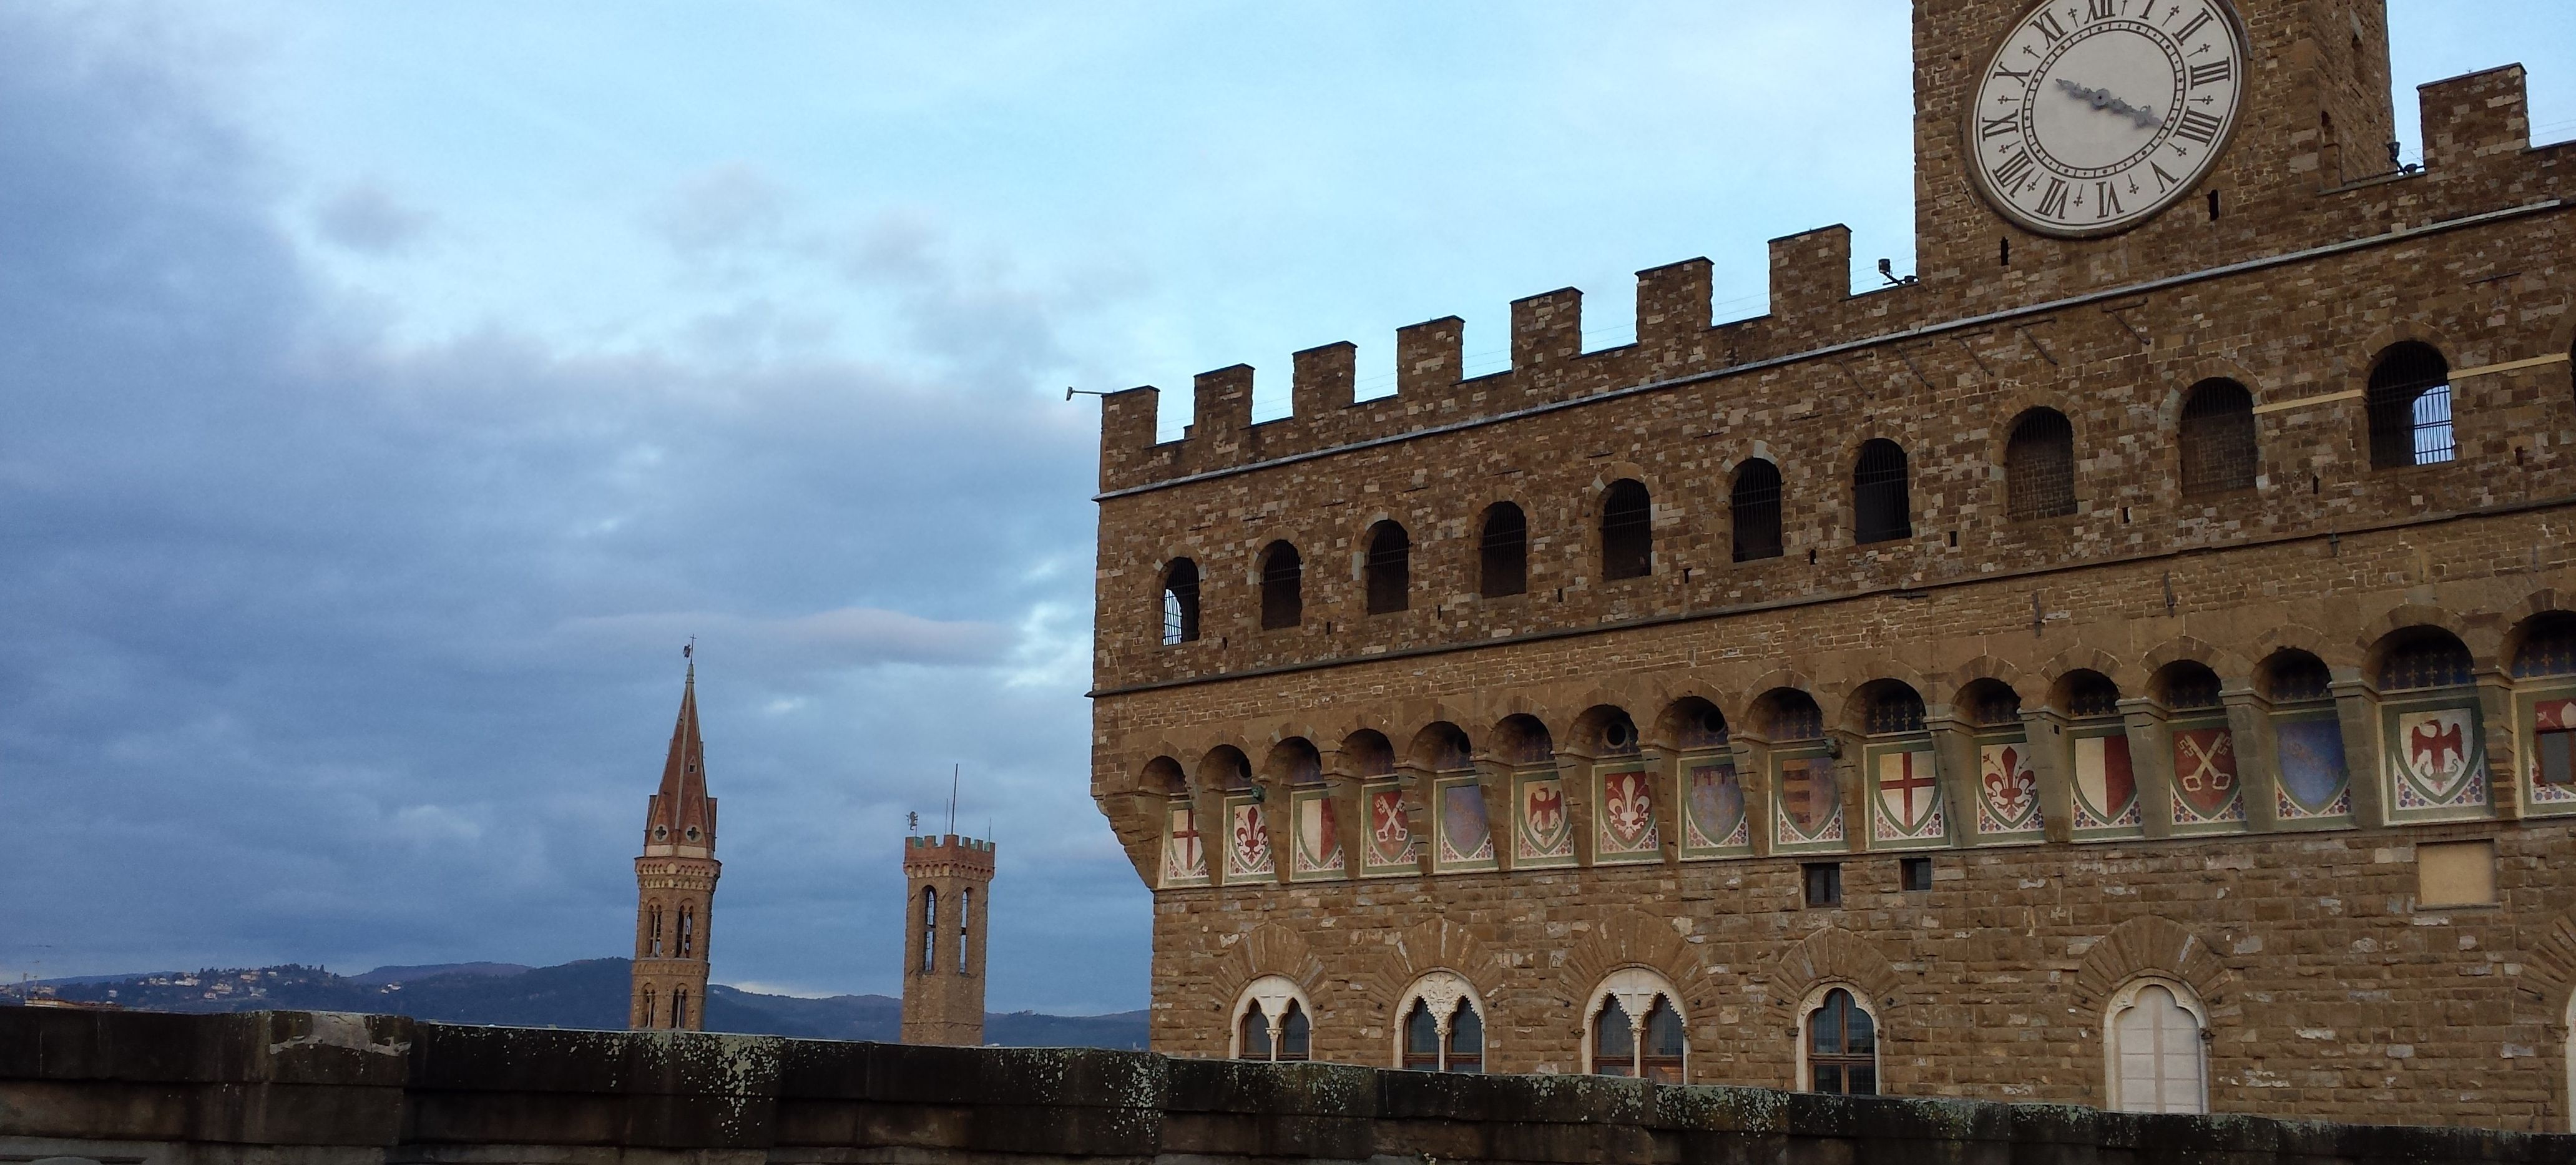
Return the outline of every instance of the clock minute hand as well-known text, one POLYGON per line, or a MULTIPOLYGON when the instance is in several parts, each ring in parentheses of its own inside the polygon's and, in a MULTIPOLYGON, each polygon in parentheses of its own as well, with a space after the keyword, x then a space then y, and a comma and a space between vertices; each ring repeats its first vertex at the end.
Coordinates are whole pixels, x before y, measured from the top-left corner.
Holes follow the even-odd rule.
POLYGON ((2161 121, 2151 109, 2132 105, 2105 90, 2087 87, 2064 78, 2059 78, 2054 82, 2058 88, 2098 109, 2105 109, 2117 114, 2130 117, 2139 127, 2152 127, 2161 121))

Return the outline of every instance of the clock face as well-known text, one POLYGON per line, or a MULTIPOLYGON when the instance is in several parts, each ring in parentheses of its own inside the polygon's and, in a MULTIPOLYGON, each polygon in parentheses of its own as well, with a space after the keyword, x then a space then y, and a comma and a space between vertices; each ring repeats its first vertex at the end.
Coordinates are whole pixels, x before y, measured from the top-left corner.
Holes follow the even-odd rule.
POLYGON ((2247 58, 2244 28, 2224 0, 2045 0, 2019 18, 1977 80, 1965 127, 1970 168, 1985 196, 2007 217, 2036 232, 2064 236, 2101 235, 2138 225, 2190 190, 2209 168, 2236 124, 2247 58))

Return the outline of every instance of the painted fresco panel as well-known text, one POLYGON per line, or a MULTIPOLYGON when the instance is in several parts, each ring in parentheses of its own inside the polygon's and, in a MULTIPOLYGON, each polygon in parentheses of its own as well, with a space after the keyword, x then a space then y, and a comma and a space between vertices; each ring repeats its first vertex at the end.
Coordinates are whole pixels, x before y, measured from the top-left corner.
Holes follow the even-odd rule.
POLYGON ((1573 829, 1561 778, 1552 768, 1514 774, 1514 868, 1532 868, 1572 865, 1575 860, 1573 829))
POLYGON ((1210 879, 1206 850, 1195 804, 1187 798, 1175 798, 1167 804, 1164 838, 1161 886, 1170 887, 1205 885, 1210 879))
POLYGON ((1994 845, 2045 841, 2044 817, 2041 811, 2037 776, 2029 746, 2019 733, 1979 740, 1980 777, 1979 784, 1978 842, 1994 845))
POLYGON ((2142 810, 2139 806, 2127 735, 2122 727, 2078 729, 2072 739, 2074 769, 2073 836, 2078 840, 2137 837, 2143 834, 2142 810))
POLYGON ((1594 820, 1595 824, 1594 863, 1600 865, 1661 860, 1660 813, 1652 793, 1652 780, 1642 767, 1621 767, 1599 773, 1596 779, 1594 820))
POLYGON ((1345 868, 1345 857, 1339 838, 1338 809, 1328 791, 1320 788, 1294 791, 1291 796, 1292 823, 1295 842, 1291 869, 1292 877, 1330 878, 1340 875, 1345 868))
POLYGON ((2221 832, 2241 829, 2246 819, 2232 731, 2225 717, 2176 720, 2168 724, 2173 776, 2171 794, 2173 818, 2177 832, 2221 832))
POLYGON ((2576 691, 2565 690, 2524 697, 2526 709, 2521 721, 2532 728, 2522 744, 2526 807, 2534 814, 2576 813, 2576 691))
POLYGON ((1412 832, 1404 807, 1401 781, 1368 784, 1363 787, 1362 798, 1368 817, 1368 832, 1362 867, 1363 876, 1392 876, 1419 873, 1419 841, 1412 832))
POLYGON ((1270 877, 1275 874, 1276 863, 1268 832, 1263 822, 1259 804, 1249 799, 1229 798, 1226 803, 1226 872, 1228 880, 1270 877))
POLYGON ((1495 844, 1492 837, 1481 785, 1473 775, 1436 778, 1434 785, 1433 808, 1434 870, 1440 873, 1497 869, 1495 844))
POLYGON ((1946 816, 1931 745, 1928 738, 1891 744, 1874 744, 1864 748, 1864 771, 1868 780, 1872 846, 1893 849, 1945 845, 1949 842, 1946 816))
POLYGON ((2276 812, 2282 821, 2350 820, 2351 812, 2350 782, 2340 716, 2331 710, 2277 716, 2273 725, 2277 762, 2276 812))
POLYGON ((2382 709, 2389 812, 2391 821, 2453 820, 2486 816, 2490 812, 2485 760, 2477 707, 2473 699, 2454 696, 2442 699, 2389 704, 2382 709))
POLYGON ((1774 752, 1773 811, 1775 830, 1775 852, 1839 852, 1849 849, 1840 786, 1833 758, 1820 751, 1790 754, 1774 752))
POLYGON ((1685 755, 1680 761, 1684 791, 1683 801, 1684 833, 1682 851, 1685 858, 1740 856, 1751 854, 1749 819, 1742 785, 1731 752, 1685 755))

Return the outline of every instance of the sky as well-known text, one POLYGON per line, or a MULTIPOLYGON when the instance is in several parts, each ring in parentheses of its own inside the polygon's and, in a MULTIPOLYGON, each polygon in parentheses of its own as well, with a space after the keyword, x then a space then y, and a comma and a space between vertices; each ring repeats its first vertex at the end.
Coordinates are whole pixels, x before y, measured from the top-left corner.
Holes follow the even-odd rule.
MULTIPOLYGON (((1838 221, 1853 227, 1857 279, 1883 255, 1911 268, 1909 28, 1904 4, 1113 4, 146 2, 24 0, 0 6, 0 577, 13 664, 0 672, 0 979, 269 964, 552 963, 631 950, 634 857, 680 693, 680 646, 694 635, 723 874, 710 944, 718 982, 804 994, 898 991, 905 815, 941 827, 953 769, 959 830, 998 839, 989 1006, 1084 1014, 1146 1004, 1150 900, 1088 797, 1087 700, 1097 404, 1063 392, 1159 384, 1175 430, 1195 371, 1253 363, 1258 416, 1285 413, 1287 354, 1340 339, 1358 343, 1362 395, 1391 390, 1393 329, 1442 314, 1466 318, 1469 372, 1501 368, 1509 300, 1570 284, 1588 292, 1587 347, 1624 343, 1635 271, 1703 254, 1714 261, 1720 319, 1763 311, 1765 239, 1838 221)), ((2557 0, 2392 3, 2401 135, 2415 147, 2412 85, 2513 60, 2529 66, 2536 139, 2576 138, 2576 12, 2557 0)))

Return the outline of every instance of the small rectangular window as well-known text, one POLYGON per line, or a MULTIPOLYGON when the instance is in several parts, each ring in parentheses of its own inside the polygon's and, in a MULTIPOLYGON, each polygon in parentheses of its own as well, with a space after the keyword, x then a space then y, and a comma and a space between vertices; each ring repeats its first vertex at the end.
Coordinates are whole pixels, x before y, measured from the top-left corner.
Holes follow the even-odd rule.
POLYGON ((2418 844, 2415 850, 2419 877, 2418 906, 2427 907, 2493 905, 2497 902, 2495 882, 2495 846, 2491 840, 2418 844))
POLYGON ((1900 859, 1901 888, 1908 892, 1924 892, 1932 889, 1933 873, 1932 859, 1928 857, 1909 857, 1900 859))
POLYGON ((2576 784, 2576 731, 2566 730, 2540 731, 2536 740, 2539 763, 2539 784, 2563 787, 2576 784))
POLYGON ((1841 900, 1841 868, 1839 863, 1811 863, 1804 866, 1805 905, 1810 908, 1838 906, 1841 900))

